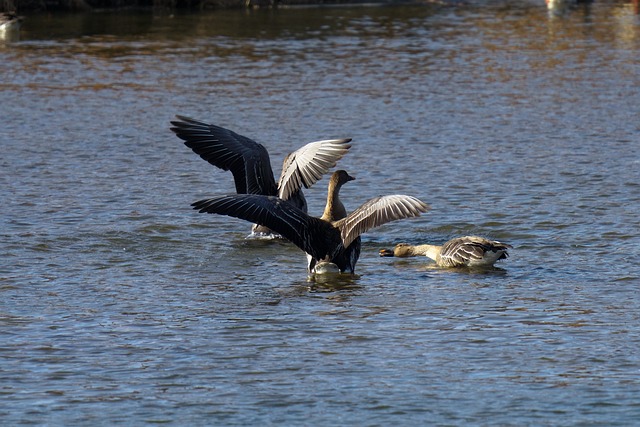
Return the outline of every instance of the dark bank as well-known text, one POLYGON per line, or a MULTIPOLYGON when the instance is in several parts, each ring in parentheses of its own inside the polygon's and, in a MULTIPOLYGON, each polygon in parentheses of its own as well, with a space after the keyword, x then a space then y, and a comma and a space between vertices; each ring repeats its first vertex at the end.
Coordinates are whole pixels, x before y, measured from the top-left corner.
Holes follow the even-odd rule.
POLYGON ((0 12, 32 12, 55 11, 89 11, 109 9, 135 9, 172 10, 177 9, 200 10, 246 8, 269 7, 285 6, 359 4, 367 3, 397 5, 396 4, 421 3, 455 4, 461 2, 454 0, 420 0, 416 1, 398 0, 3 0, 0 4, 0 12))

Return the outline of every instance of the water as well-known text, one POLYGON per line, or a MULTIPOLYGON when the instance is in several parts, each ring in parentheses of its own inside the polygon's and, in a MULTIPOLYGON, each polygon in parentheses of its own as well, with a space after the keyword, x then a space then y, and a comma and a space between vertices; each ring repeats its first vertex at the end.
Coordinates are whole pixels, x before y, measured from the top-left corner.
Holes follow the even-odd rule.
MULTIPOLYGON (((166 15, 150 13, 28 16, 17 39, 0 42, 3 129, 0 183, 0 418, 4 424, 335 425, 630 425, 640 418, 640 297, 640 230, 639 19, 630 3, 603 1, 550 14, 542 2, 504 2, 460 6, 303 8, 166 15), (190 202, 234 190, 231 176, 204 163, 167 129, 174 114, 184 114, 225 126, 267 145, 276 171, 286 152, 314 139, 354 137, 354 148, 339 164, 358 178, 341 192, 349 210, 379 194, 406 193, 430 203, 432 211, 420 218, 389 224, 365 234, 356 277, 327 283, 307 281, 304 254, 286 243, 246 241, 249 223, 191 211, 190 202), (437 269, 425 259, 380 259, 377 250, 401 242, 439 242, 464 234, 480 234, 513 244, 512 256, 495 271, 475 273, 437 269)), ((306 192, 312 214, 321 214, 327 179, 306 192)))

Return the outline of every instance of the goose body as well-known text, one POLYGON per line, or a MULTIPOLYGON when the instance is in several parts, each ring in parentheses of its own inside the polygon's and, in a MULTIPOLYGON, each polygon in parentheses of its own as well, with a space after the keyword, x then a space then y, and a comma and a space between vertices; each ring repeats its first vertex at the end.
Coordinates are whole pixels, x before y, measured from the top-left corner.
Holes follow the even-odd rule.
POLYGON ((405 243, 401 243, 395 246, 393 250, 383 249, 379 252, 381 256, 409 257, 412 256, 426 256, 435 261, 438 266, 445 267, 487 267, 492 266, 497 261, 508 257, 508 249, 513 247, 511 245, 477 236, 465 236, 452 239, 441 246, 428 244, 416 245, 410 245, 405 243))
MULTIPOLYGON (((278 184, 275 180, 268 152, 264 146, 251 139, 224 128, 178 115, 176 120, 171 122, 171 130, 190 148, 203 159, 215 166, 226 171, 232 171, 237 194, 254 194, 268 196, 276 196, 293 204, 306 213, 307 205, 301 189, 310 187, 315 183, 346 154, 351 146, 351 138, 323 140, 308 143, 285 157, 278 184)), ((271 229, 255 224, 251 231, 256 235, 271 235, 271 229)))
POLYGON ((356 263, 360 254, 360 235, 370 229, 395 220, 418 216, 428 210, 428 206, 415 197, 403 195, 380 196, 369 200, 348 215, 338 195, 340 188, 345 182, 355 179, 342 170, 334 172, 330 180, 326 207, 322 217, 312 217, 299 208, 277 197, 252 194, 240 194, 219 196, 193 203, 193 207, 201 212, 226 215, 246 220, 268 227, 286 238, 308 254, 308 272, 312 274, 330 271, 354 273, 356 263))

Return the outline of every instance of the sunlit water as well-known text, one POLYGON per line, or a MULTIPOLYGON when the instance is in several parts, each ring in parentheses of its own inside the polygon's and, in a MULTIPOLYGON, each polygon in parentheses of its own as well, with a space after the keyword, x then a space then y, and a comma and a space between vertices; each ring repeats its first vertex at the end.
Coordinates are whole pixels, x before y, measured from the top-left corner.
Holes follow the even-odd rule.
MULTIPOLYGON (((601 2, 551 13, 542 0, 461 6, 308 8, 167 15, 150 13, 28 16, 17 38, 0 41, 2 124, 0 140, 0 420, 7 425, 31 424, 318 425, 630 425, 640 420, 640 119, 640 19, 628 2, 601 2), (304 253, 287 243, 246 241, 250 223, 191 211, 190 202, 234 190, 231 176, 202 161, 169 131, 169 121, 179 113, 225 126, 266 145, 277 171, 286 152, 317 138, 353 137, 353 149, 339 164, 358 178, 341 192, 349 210, 379 194, 405 193, 419 197, 433 207, 423 218, 389 224, 366 234, 356 277, 326 282, 307 282, 304 253), (377 251, 401 241, 438 243, 464 234, 478 234, 512 243, 511 257, 496 270, 478 273, 437 269, 426 259, 379 258, 377 251)), ((312 214, 322 213, 327 179, 306 192, 312 214)))

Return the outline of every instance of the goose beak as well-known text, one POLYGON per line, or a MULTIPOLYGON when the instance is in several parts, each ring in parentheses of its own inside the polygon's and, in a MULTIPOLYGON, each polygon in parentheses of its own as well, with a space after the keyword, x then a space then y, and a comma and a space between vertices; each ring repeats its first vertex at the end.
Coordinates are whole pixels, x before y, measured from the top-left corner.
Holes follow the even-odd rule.
POLYGON ((384 257, 394 257, 394 251, 389 249, 381 249, 379 252, 379 256, 384 257))

